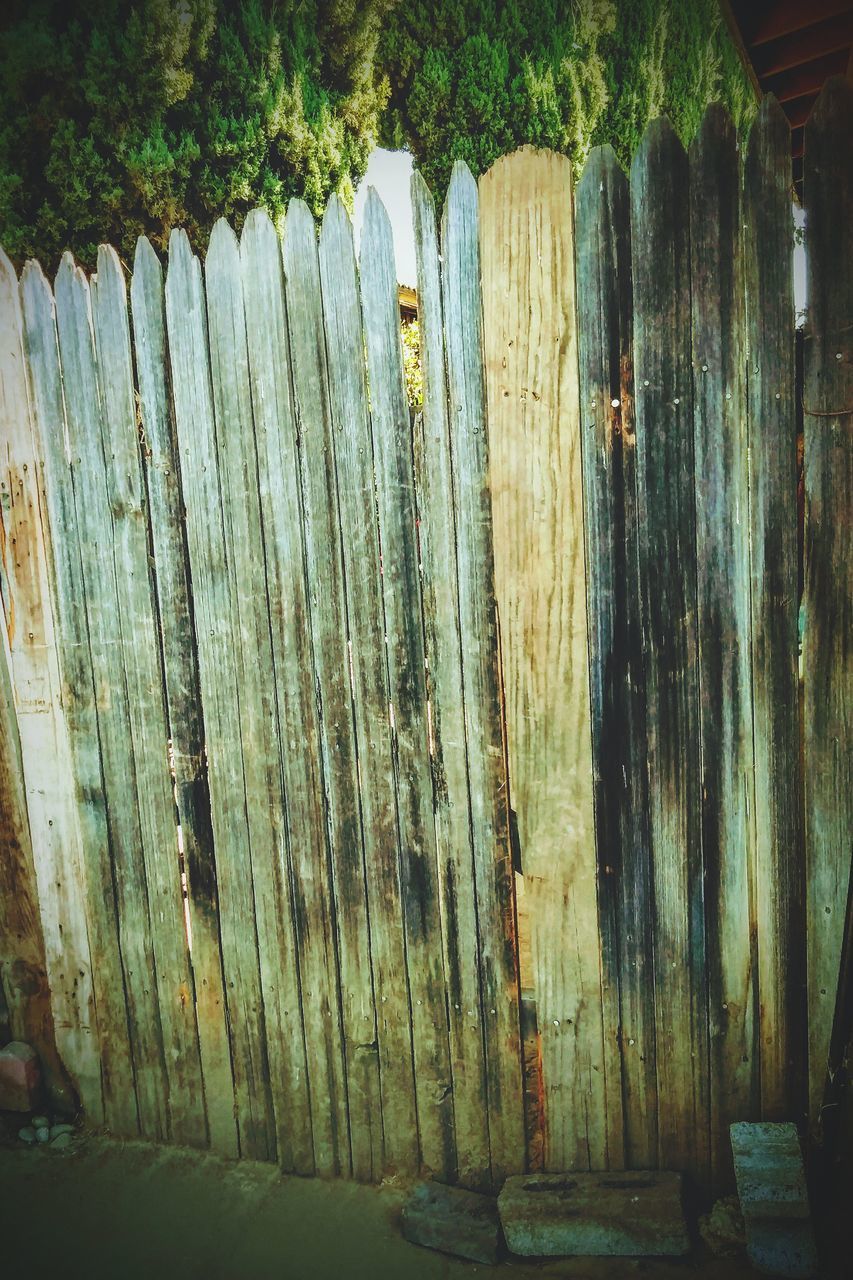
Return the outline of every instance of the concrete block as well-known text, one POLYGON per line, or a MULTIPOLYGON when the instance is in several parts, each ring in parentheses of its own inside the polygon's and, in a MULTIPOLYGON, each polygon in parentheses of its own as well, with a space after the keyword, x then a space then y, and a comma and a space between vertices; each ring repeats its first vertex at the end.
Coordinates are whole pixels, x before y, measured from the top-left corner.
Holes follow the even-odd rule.
POLYGON ((752 1220, 746 1222, 747 1246, 747 1257, 754 1268, 763 1273, 792 1280, 810 1280, 818 1275, 818 1258, 812 1227, 809 1221, 790 1219, 786 1220, 752 1220))
POLYGON ((584 1256, 679 1256, 688 1253, 690 1244, 681 1206, 681 1175, 669 1172, 630 1172, 607 1174, 580 1173, 515 1176, 507 1180, 497 1202, 507 1245, 512 1252, 525 1256, 579 1255, 584 1256))
POLYGON ((810 1215, 806 1182, 801 1150, 796 1128, 793 1123, 741 1122, 731 1125, 730 1132, 734 1166, 741 1209, 745 1219, 808 1219, 810 1215))
POLYGON ((497 1262, 501 1251, 501 1230, 496 1203, 493 1198, 463 1189, 426 1181, 414 1189, 403 1209, 403 1235, 410 1242, 474 1261, 490 1264, 497 1262))
POLYGON ((0 1050, 0 1110, 22 1112, 30 1112, 36 1108, 41 1098, 41 1073, 38 1055, 28 1044, 13 1041, 0 1050))

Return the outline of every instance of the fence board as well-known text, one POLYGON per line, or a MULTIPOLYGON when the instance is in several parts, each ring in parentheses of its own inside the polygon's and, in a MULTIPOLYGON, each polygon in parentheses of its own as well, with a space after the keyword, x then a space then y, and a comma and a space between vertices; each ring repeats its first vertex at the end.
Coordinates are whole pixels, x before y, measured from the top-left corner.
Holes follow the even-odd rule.
POLYGON ((373 967, 377 1007, 385 1166, 407 1173, 419 1168, 418 1136, 403 918, 387 674, 384 661, 385 627, 381 592, 380 555, 376 524, 373 462, 363 356, 364 343, 351 224, 342 204, 333 196, 323 219, 319 254, 327 344, 347 600, 373 967))
POLYGON ((131 299, 147 501, 155 568, 155 582, 159 625, 162 638, 165 688, 186 881, 197 1023, 209 1139, 212 1149, 225 1156, 238 1154, 226 1006, 220 951, 218 900, 195 642, 195 635, 173 406, 167 366, 163 273, 150 241, 143 237, 137 243, 131 287, 131 299))
POLYGON ((158 628, 154 607, 148 549, 148 525, 140 454, 125 283, 117 252, 106 245, 98 250, 98 270, 91 287, 108 502, 112 513, 112 533, 124 673, 141 842, 148 896, 151 941, 166 1074, 169 1135, 179 1145, 205 1146, 207 1135, 194 998, 184 916, 173 790, 169 769, 168 740, 158 628))
POLYGON ((464 704, 457 564, 457 520, 453 500, 453 477, 449 431, 439 250, 434 202, 421 174, 413 174, 412 187, 424 408, 416 430, 414 462, 422 572, 424 627, 430 699, 434 815, 440 879, 457 1166, 459 1181, 468 1187, 485 1187, 490 1179, 489 1118, 482 1101, 486 1095, 485 1052, 482 1034, 472 1034, 484 1026, 480 987, 479 930, 475 889, 464 704))
POLYGON ((350 1171, 350 1160, 333 899, 330 872, 320 734, 309 611, 310 604, 303 545, 297 429, 291 388, 281 249, 276 232, 266 212, 253 210, 244 223, 240 251, 252 401, 258 457, 258 477, 272 639, 272 655, 285 792, 288 839, 293 877, 293 901, 300 976, 315 1166, 318 1174, 332 1175, 350 1171))
POLYGON ((839 78, 828 82, 806 126, 804 184, 810 288, 805 353, 804 435, 806 505, 803 669, 804 697, 805 788, 809 1038, 809 1109, 812 1126, 817 1126, 826 1073, 843 939, 853 825, 853 682, 853 452, 850 433, 853 420, 853 350, 851 346, 851 304, 853 284, 853 88, 839 78))
POLYGON ((243 767, 254 890, 269 1072, 276 1085, 272 1095, 278 1161, 282 1168, 301 1173, 314 1173, 314 1165, 298 960, 296 949, 290 861, 282 789, 280 742, 276 711, 277 688, 271 640, 268 589, 258 487, 258 464, 254 436, 238 243, 233 229, 221 218, 214 226, 205 262, 211 374, 221 495, 231 593, 243 767))
POLYGON ((796 415, 794 397, 794 333, 791 237, 791 175, 789 126, 780 106, 771 95, 765 98, 750 134, 746 157, 744 222, 749 356, 748 383, 750 475, 752 658, 756 817, 756 847, 762 1113, 766 1119, 800 1118, 803 1110, 804 1026, 798 1008, 805 957, 802 934, 803 854, 800 809, 797 646, 796 415))
POLYGON ((611 148, 593 149, 576 192, 576 238, 581 428, 585 506, 592 720, 602 952, 609 989, 618 992, 626 1168, 653 1168, 657 1161, 657 1118, 653 941, 653 908, 646 749, 646 714, 638 550, 637 459, 634 410, 633 321, 629 187, 611 148))
POLYGON ((412 433, 403 374, 395 264, 390 220, 373 188, 368 192, 360 254, 361 295, 371 407, 370 416, 378 514, 385 624, 385 648, 393 726, 393 745, 401 858, 402 903, 409 982, 416 1098, 422 1163, 439 1178, 456 1177, 456 1160, 436 848, 430 763, 424 643, 413 470, 412 433))
MULTIPOLYGON (((55 1018, 56 1047, 73 1067, 82 1101, 98 1116, 103 1108, 96 1040, 88 936, 80 868, 81 854, 56 646, 55 624, 49 590, 50 547, 42 487, 43 471, 28 401, 28 373, 23 350, 23 326, 18 284, 11 262, 0 249, 0 418, 4 454, 0 466, 0 553, 8 596, 3 602, 32 847, 39 852, 33 870, 37 889, 47 975, 55 1018)), ((68 1091, 66 1074, 46 1041, 43 1060, 48 1086, 60 1097, 68 1091)))
POLYGON ((526 148, 497 162, 481 181, 484 322, 495 540, 495 568, 507 704, 507 731, 512 802, 517 814, 526 899, 529 904, 538 1029, 541 1037, 545 1096, 545 1168, 606 1168, 611 1145, 617 1163, 621 1156, 621 1089, 617 1073, 609 1115, 602 1013, 602 981, 597 904, 579 416, 570 163, 566 158, 526 148))
POLYGON ((734 1121, 759 1115, 759 1100, 755 934, 755 852, 750 634, 749 517, 746 404, 745 325, 741 247, 740 163, 734 126, 722 107, 711 107, 690 149, 691 278, 694 386, 694 430, 702 803, 702 838, 706 894, 712 1166, 718 1181, 731 1181, 729 1126, 734 1121))
POLYGON ((483 367, 483 295, 481 288, 478 191, 467 165, 455 162, 441 224, 442 272, 454 503, 457 515, 457 558, 460 630, 464 636, 463 687, 467 735, 475 877, 480 935, 480 957, 492 1177, 495 1184, 524 1167, 524 1134, 516 918, 509 827, 509 804, 494 559, 487 406, 483 367))
POLYGON ((191 253, 185 233, 175 231, 170 239, 166 295, 167 328, 183 493, 186 515, 213 830, 217 860, 221 939, 226 988, 237 1123, 241 1155, 274 1160, 276 1144, 266 1050, 252 868, 240 732, 241 722, 229 577, 221 505, 208 354, 206 313, 200 266, 191 253))
POLYGON ((321 737, 333 868, 352 1169, 355 1177, 365 1182, 381 1176, 383 1165, 379 1065, 358 778, 358 769, 350 676, 345 592, 335 467, 335 455, 316 232, 313 218, 305 202, 293 201, 287 212, 283 248, 294 404, 297 426, 314 663, 319 687, 321 737))
POLYGON ((651 825, 655 898, 656 1057, 659 1099, 659 1158, 663 1167, 689 1170, 703 1182, 707 1176, 709 1125, 707 1086, 707 1012, 705 974, 696 611, 697 606, 692 395, 688 178, 687 158, 668 120, 651 122, 631 168, 631 222, 634 301, 634 358, 640 525, 640 564, 643 598, 651 825))
POLYGON ((121 563, 105 467, 103 411, 98 389, 90 294, 87 278, 66 253, 55 283, 56 313, 67 420, 71 470, 96 697, 98 729, 112 863, 117 895, 119 929, 141 1133, 147 1138, 164 1139, 168 1130, 168 1104, 160 1015, 153 989, 155 970, 150 917, 149 889, 143 857, 130 712, 123 649, 123 620, 118 578, 130 570, 121 563))

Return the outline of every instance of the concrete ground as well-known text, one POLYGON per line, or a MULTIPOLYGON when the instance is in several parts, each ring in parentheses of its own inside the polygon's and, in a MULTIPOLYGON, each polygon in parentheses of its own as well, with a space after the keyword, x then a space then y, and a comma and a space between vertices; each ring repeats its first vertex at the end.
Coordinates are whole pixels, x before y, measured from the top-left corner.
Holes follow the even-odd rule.
POLYGON ((66 1152, 15 1146, 0 1147, 0 1274, 33 1280, 83 1277, 87 1280, 243 1280, 290 1280, 469 1280, 490 1275, 508 1280, 626 1280, 634 1275, 645 1280, 737 1280, 755 1275, 744 1262, 700 1256, 679 1262, 619 1259, 570 1259, 541 1263, 506 1262, 496 1269, 458 1261, 405 1243, 398 1228, 403 1191, 388 1184, 379 1188, 283 1177, 274 1166, 245 1161, 232 1163, 209 1155, 87 1137, 66 1152))

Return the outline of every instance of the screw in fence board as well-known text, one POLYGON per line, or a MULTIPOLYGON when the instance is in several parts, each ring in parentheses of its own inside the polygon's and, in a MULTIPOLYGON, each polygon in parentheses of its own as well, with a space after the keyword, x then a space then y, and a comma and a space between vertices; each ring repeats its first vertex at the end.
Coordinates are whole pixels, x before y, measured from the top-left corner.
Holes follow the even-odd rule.
POLYGON ((492 1181, 496 1185, 524 1168, 525 1144, 516 918, 509 822, 509 809, 493 537, 486 384, 484 374, 483 321, 484 292, 481 284, 478 192, 475 180, 464 162, 455 162, 441 221, 442 293, 448 385, 449 423, 459 589, 459 622, 463 654, 463 686, 480 947, 480 967, 485 1040, 492 1181))
POLYGON ((430 756, 423 624, 414 485, 411 422, 403 377, 399 309, 391 225, 386 211, 373 188, 368 193, 360 251, 361 296, 371 408, 370 417, 377 500, 389 692, 393 713, 393 744, 400 843, 402 901, 410 991, 415 1084, 422 1163, 442 1181, 456 1177, 454 1118, 430 756))
POLYGON ((356 262, 350 220, 341 202, 333 195, 323 217, 319 253, 346 591, 351 670, 357 743, 379 1055, 385 1168, 409 1174, 419 1169, 418 1131, 403 913, 387 672, 380 553, 375 516, 376 500, 356 262))
POLYGON ((629 1169, 650 1169, 657 1164, 657 1115, 653 941, 653 907, 646 748, 646 712, 638 549, 637 458, 634 411, 633 309, 628 181, 610 146, 592 150, 574 196, 580 380, 580 428, 582 440, 596 829, 603 962, 610 990, 617 992, 624 1117, 624 1164, 629 1169))
POLYGON ((276 712, 277 687, 271 637, 270 597, 258 486, 258 463, 253 424, 244 306, 237 236, 222 218, 214 226, 205 262, 211 376, 222 508, 231 593, 240 728, 266 1031, 266 1047, 276 1128, 277 1159, 283 1169, 308 1174, 315 1172, 298 958, 295 931, 291 860, 288 844, 281 770, 281 742, 276 712))
POLYGON ((658 119, 649 125, 631 167, 631 228, 634 302, 634 363, 640 533, 640 568, 643 599, 650 813, 654 879, 656 1051, 659 1106, 658 1139, 660 1166, 690 1172, 700 1185, 707 1183, 709 1140, 706 960, 704 926, 696 609, 697 601, 691 343, 688 159, 668 120, 658 119))
POLYGON ((67 726, 80 846, 90 953, 98 958, 91 970, 94 1019, 91 1028, 97 1085, 86 1091, 81 1082, 81 1098, 89 1116, 119 1137, 136 1137, 139 1126, 125 989, 98 728, 96 694, 90 649, 80 542, 66 439, 66 426, 54 299, 39 264, 27 263, 21 281, 25 349, 32 393, 33 426, 43 467, 43 485, 52 606, 55 620, 63 708, 67 726))
POLYGON ((495 576, 505 679, 510 789, 518 826, 531 931, 531 947, 545 1094, 545 1167, 552 1170, 602 1168, 622 1160, 621 1088, 614 1011, 615 986, 605 992, 608 1010, 604 1016, 595 843, 572 212, 571 166, 567 158, 528 147, 498 161, 480 182, 480 222, 490 469, 494 518, 495 576))
POLYGON ((165 688, 179 820, 181 824, 197 1021, 210 1148, 224 1156, 236 1156, 238 1148, 225 990, 223 981, 218 896, 195 634, 173 402, 167 360, 163 272, 150 242, 142 236, 137 243, 130 291, 147 504, 151 534, 158 615, 163 651, 165 688))
POLYGON ((282 250, 285 274, 286 307, 298 456, 309 603, 333 873, 352 1172, 359 1181, 379 1180, 383 1174, 382 1129, 377 1032, 359 796, 358 765, 347 640, 346 602, 336 480, 332 414, 321 297, 317 236, 313 217, 304 201, 292 201, 287 212, 282 250))
POLYGON ((142 472, 124 274, 115 249, 101 245, 91 287, 107 496, 112 514, 112 530, 124 670, 142 852, 149 900, 151 942, 155 968, 151 998, 158 1005, 166 1075, 169 1137, 179 1145, 206 1146, 208 1141, 192 975, 185 924, 173 787, 170 771, 159 632, 149 557, 149 527, 142 472))
POLYGON ((484 1190, 490 1183, 489 1124, 484 1036, 474 1032, 485 1029, 480 974, 480 949, 469 791, 463 682, 463 655, 459 616, 456 513, 454 508, 438 237, 434 201, 420 173, 411 178, 424 393, 423 412, 416 421, 414 457, 432 748, 433 800, 444 930, 443 934, 458 1178, 463 1186, 484 1190))
POLYGON ((118 919, 141 1132, 144 1137, 161 1140, 168 1136, 168 1100, 161 1025, 154 981, 156 973, 150 913, 152 887, 147 880, 138 802, 137 777, 123 642, 127 631, 128 651, 133 642, 131 618, 120 581, 132 571, 132 565, 123 563, 121 521, 134 518, 132 510, 113 509, 104 453, 105 424, 98 383, 89 282, 68 253, 63 258, 55 284, 56 312, 73 488, 97 708, 97 721, 113 870, 118 906, 118 919))
POLYGON ((174 231, 170 238, 166 294, 168 344, 192 583, 192 593, 217 872, 221 939, 240 1153, 248 1158, 276 1159, 276 1144, 267 1056, 245 782, 243 774, 240 709, 231 598, 216 450, 204 293, 199 264, 183 231, 174 231))
POLYGON ((258 457, 258 476, 272 642, 272 653, 293 887, 293 902, 300 975, 315 1166, 317 1173, 325 1176, 351 1172, 333 895, 329 853, 319 715, 310 618, 310 584, 306 575, 296 420, 291 383, 281 246, 275 228, 264 210, 255 209, 246 217, 240 247, 252 405, 258 457))
POLYGON ((753 761, 750 635, 749 505, 747 462, 745 335, 739 158, 735 128, 722 107, 710 106, 689 151, 697 572, 703 849, 709 981, 709 1033, 712 1172, 718 1189, 732 1181, 729 1128, 732 1121, 759 1116, 759 1065, 755 898, 755 808, 753 761))
POLYGON ((843 937, 853 829, 853 508, 853 352, 851 345, 851 306, 853 302, 853 87, 839 77, 828 81, 805 127, 804 187, 809 286, 805 355, 804 436, 806 520, 803 654, 809 1043, 809 1113, 812 1126, 817 1128, 828 1057, 843 937))
MULTIPOLYGON (((6 552, 3 568, 8 651, 20 740, 28 820, 33 849, 39 852, 33 864, 57 1052, 74 1076, 82 1103, 97 1124, 103 1108, 81 861, 82 856, 66 721, 62 704, 55 615, 50 596, 50 534, 43 490, 43 472, 23 346, 23 316, 18 282, 11 262, 0 248, 0 431, 4 444, 0 491, 6 552)), ((48 1087, 58 1101, 68 1085, 64 1070, 46 1044, 40 1051, 48 1087)), ((20 1029, 16 1039, 32 1039, 20 1029)), ((21 984, 27 986, 26 971, 21 970, 21 984)), ((27 898, 22 889, 21 910, 27 898)))
POLYGON ((801 1119, 804 1109, 804 1066, 805 1062, 803 900, 804 891, 797 667, 797 481, 792 262, 790 134, 787 119, 774 97, 766 96, 750 132, 745 165, 744 211, 747 314, 753 714, 754 731, 761 1103, 764 1120, 801 1119))

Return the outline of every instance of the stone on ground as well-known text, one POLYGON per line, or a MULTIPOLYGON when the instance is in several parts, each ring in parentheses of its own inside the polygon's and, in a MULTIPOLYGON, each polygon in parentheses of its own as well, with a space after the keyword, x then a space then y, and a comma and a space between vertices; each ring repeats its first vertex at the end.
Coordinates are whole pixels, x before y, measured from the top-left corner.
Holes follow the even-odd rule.
POLYGON ((403 1235, 410 1242, 474 1261, 490 1264, 497 1262, 501 1248, 501 1229, 495 1201, 490 1197, 463 1189, 426 1181, 415 1187, 404 1207, 402 1215, 403 1235))
POLYGON ((22 1042, 13 1041, 0 1050, 0 1111, 32 1112, 39 1103, 41 1092, 41 1074, 38 1056, 32 1047, 22 1042))
POLYGON ((690 1244, 681 1204, 681 1175, 669 1172, 630 1172, 609 1174, 603 1173, 540 1174, 510 1177, 497 1200, 506 1242, 512 1252, 525 1256, 631 1256, 679 1256, 688 1253, 690 1244))
POLYGON ((23 1127, 19 1131, 18 1136, 20 1140, 28 1144, 32 1144, 37 1141, 37 1137, 35 1129, 28 1125, 23 1127))
POLYGON ((700 1217, 698 1225, 700 1236, 712 1253, 718 1257, 735 1257, 744 1253, 746 1241, 744 1223, 737 1196, 732 1196, 717 1200, 710 1213, 700 1217))
POLYGON ((743 1123, 731 1125, 731 1141, 738 1192, 746 1229, 747 1255, 753 1266, 766 1273, 796 1280, 804 1280, 817 1274, 817 1254, 811 1222, 803 1161, 796 1128, 792 1123, 743 1123))

